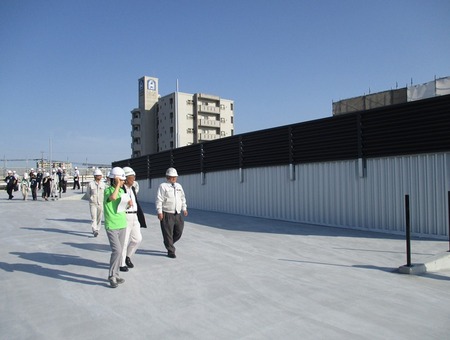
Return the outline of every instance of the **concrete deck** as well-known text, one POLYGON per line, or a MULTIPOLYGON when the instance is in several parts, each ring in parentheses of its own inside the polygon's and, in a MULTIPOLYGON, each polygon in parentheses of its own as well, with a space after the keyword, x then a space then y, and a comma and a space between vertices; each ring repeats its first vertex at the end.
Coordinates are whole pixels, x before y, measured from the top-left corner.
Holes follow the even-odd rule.
MULTIPOLYGON (((184 235, 177 245, 177 259, 166 258, 158 222, 152 205, 144 204, 149 229, 143 229, 143 244, 133 260, 136 267, 121 275, 127 281, 116 289, 110 288, 107 279, 110 250, 104 229, 96 239, 91 235, 88 202, 80 200, 81 192, 69 190, 60 201, 25 201, 15 198, 9 202, 5 191, 0 192, 1 239, 0 282, 3 289, 0 299, 0 339, 169 339, 450 339, 450 270, 446 269, 417 276, 400 274, 398 268, 406 263, 405 242, 402 238, 384 234, 307 225, 193 210, 187 218, 184 235)), ((421 263, 448 250, 448 242, 436 240, 412 240, 412 262, 421 263)))

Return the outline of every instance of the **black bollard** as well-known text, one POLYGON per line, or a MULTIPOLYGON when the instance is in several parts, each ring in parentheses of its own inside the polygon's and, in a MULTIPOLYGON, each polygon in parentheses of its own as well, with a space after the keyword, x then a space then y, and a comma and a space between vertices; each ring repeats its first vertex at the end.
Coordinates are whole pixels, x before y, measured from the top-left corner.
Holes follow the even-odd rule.
POLYGON ((448 229, 449 243, 449 250, 448 250, 450 253, 450 191, 448 191, 448 227, 449 231, 448 229))
POLYGON ((405 202, 406 232, 406 240, 407 260, 407 266, 411 268, 411 235, 410 214, 410 210, 409 195, 405 195, 405 202))

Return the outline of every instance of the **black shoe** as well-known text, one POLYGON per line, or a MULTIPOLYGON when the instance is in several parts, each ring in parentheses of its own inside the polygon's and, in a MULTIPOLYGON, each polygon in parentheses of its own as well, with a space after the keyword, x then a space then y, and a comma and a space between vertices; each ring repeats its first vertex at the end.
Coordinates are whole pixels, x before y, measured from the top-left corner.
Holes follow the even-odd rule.
POLYGON ((119 271, 126 272, 128 271, 128 267, 127 266, 123 266, 119 268, 121 270, 119 271))
POLYGON ((176 257, 175 253, 168 253, 168 255, 166 255, 170 258, 176 258, 176 257))
POLYGON ((97 237, 99 233, 97 232, 99 231, 94 231, 93 233, 94 237, 97 237))
POLYGON ((125 262, 127 267, 130 268, 134 268, 134 264, 133 264, 128 256, 127 255, 125 262))

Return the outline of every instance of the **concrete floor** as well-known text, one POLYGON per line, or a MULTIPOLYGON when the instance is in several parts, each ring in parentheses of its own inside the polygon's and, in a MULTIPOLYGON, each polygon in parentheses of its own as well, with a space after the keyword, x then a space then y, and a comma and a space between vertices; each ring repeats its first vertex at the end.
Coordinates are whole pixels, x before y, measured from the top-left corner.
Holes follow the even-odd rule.
MULTIPOLYGON (((399 274, 397 269, 406 263, 405 241, 400 237, 376 233, 323 227, 194 210, 187 216, 184 235, 177 245, 177 259, 166 258, 158 222, 152 205, 144 204, 149 229, 143 229, 143 242, 133 261, 136 267, 121 275, 127 281, 116 289, 110 288, 107 280, 110 249, 104 229, 96 239, 91 235, 88 202, 80 200, 81 192, 69 190, 60 201, 25 201, 15 198, 9 202, 5 191, 0 192, 1 240, 0 281, 3 293, 0 298, 0 339, 159 339, 450 339, 450 269, 418 276, 399 274)), ((419 264, 433 255, 448 251, 448 242, 436 240, 412 240, 412 261, 419 264)))

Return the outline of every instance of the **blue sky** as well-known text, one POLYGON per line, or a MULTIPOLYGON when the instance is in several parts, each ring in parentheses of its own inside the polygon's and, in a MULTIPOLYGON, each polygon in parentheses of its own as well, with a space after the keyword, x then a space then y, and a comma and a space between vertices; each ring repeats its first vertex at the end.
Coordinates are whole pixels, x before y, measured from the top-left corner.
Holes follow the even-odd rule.
POLYGON ((332 102, 352 97, 425 82, 450 75, 450 2, 446 0, 415 1, 391 0, 366 1, 242 0, 181 0, 177 1, 129 0, 83 0, 71 1, 1 0, 0 5, 0 112, 2 119, 2 132, 0 136, 0 159, 30 159, 43 157, 73 162, 106 163, 131 157, 130 111, 138 105, 137 79, 145 75, 159 77, 160 95, 166 95, 175 91, 177 78, 180 92, 213 94, 235 101, 235 134, 328 117, 332 116, 332 102))

